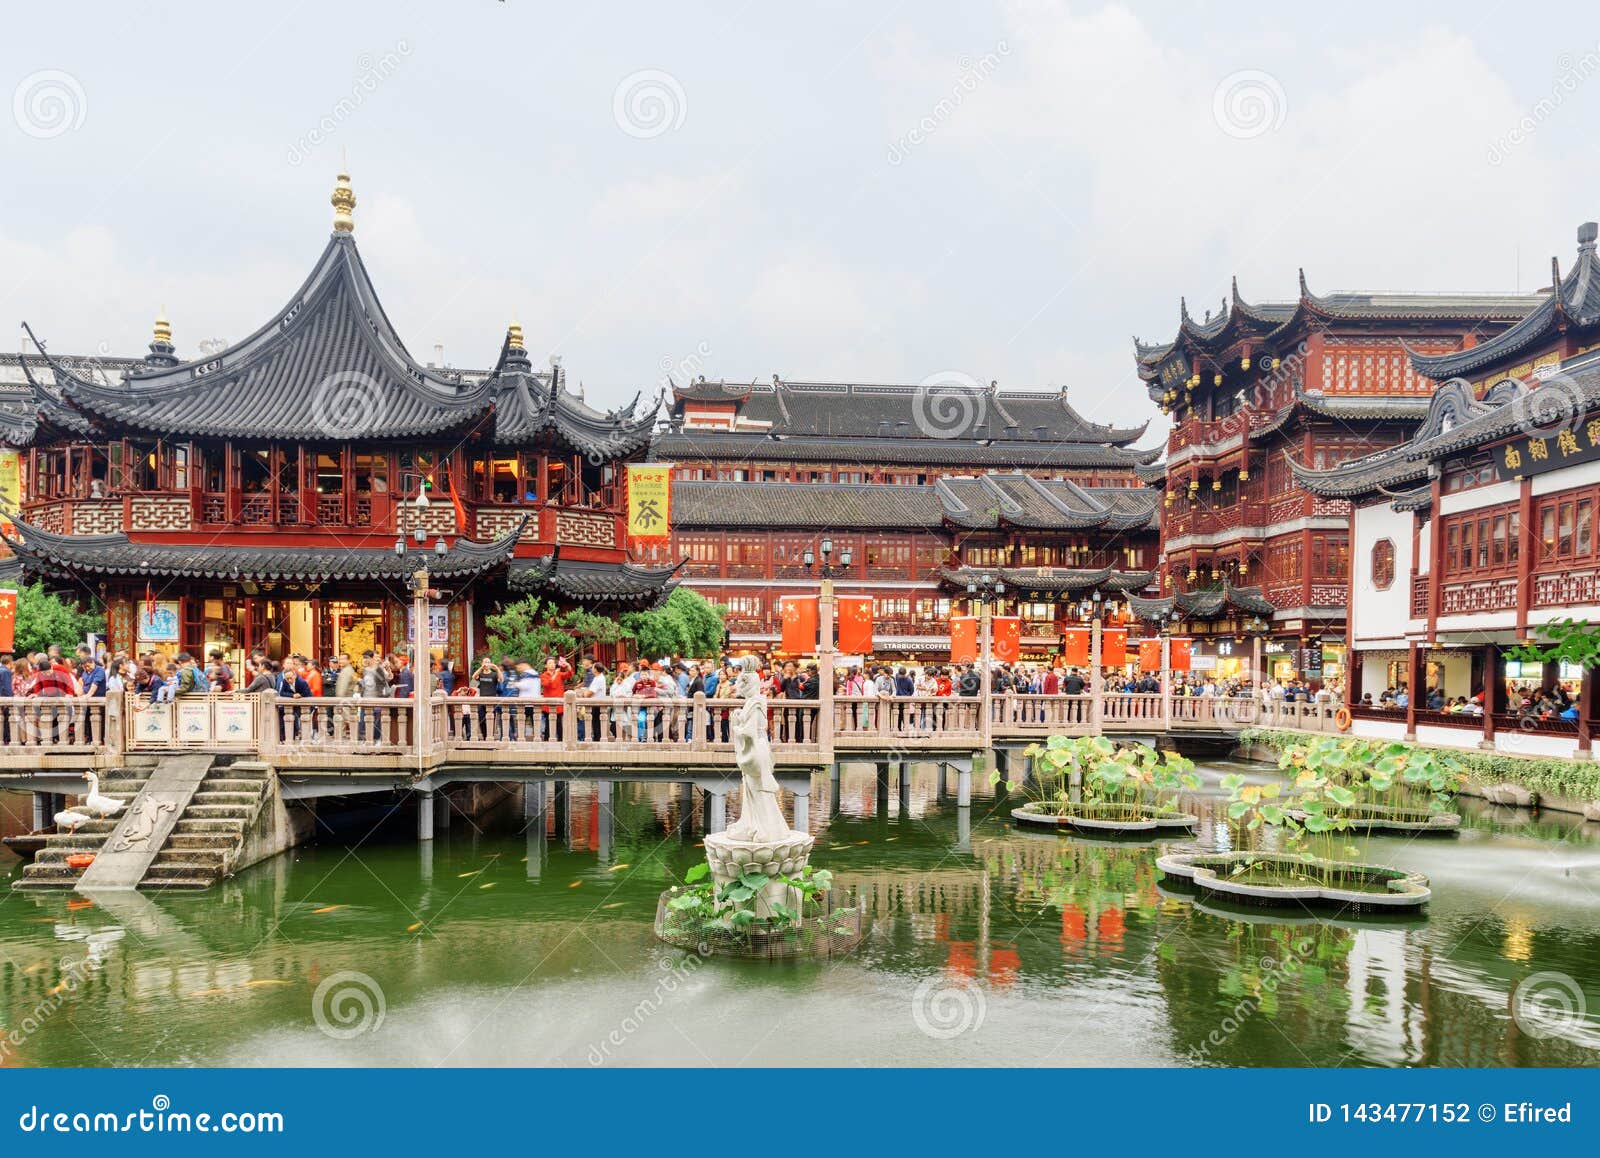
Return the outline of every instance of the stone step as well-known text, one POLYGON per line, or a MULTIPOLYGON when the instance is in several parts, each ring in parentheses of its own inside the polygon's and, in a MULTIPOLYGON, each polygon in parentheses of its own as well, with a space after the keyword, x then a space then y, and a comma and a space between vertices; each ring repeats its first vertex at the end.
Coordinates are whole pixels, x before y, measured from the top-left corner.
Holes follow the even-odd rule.
POLYGON ((195 793, 190 805, 191 809, 197 805, 239 805, 252 808, 261 800, 260 792, 202 789, 195 793))
POLYGON ((245 821, 251 819, 254 809, 250 805, 226 803, 227 804, 191 804, 184 812, 184 818, 207 819, 230 819, 245 821))
POLYGON ((152 877, 147 875, 140 883, 139 888, 146 891, 156 891, 171 890, 175 891, 202 890, 209 887, 214 882, 208 877, 152 877))
POLYGON ((232 853, 232 848, 165 848, 155 855, 155 862, 150 867, 150 872, 176 864, 197 864, 208 865, 213 872, 221 868, 222 862, 227 861, 227 854, 232 853))
POLYGON ((166 850, 209 849, 230 850, 238 844, 238 834, 233 832, 201 832, 197 833, 175 832, 169 838, 166 850))
POLYGON ((264 779, 272 773, 272 765, 263 761, 242 759, 234 761, 224 768, 215 770, 227 774, 257 776, 264 779))
POLYGON ((240 818, 191 817, 187 815, 179 820, 175 829, 175 834, 214 834, 237 838, 243 831, 245 820, 240 818))
POLYGON ((223 776, 213 779, 208 777, 202 784, 199 793, 215 791, 248 793, 254 798, 259 798, 266 786, 266 782, 262 780, 228 777, 223 776))
POLYGON ((162 860, 159 853, 158 858, 149 868, 144 879, 140 883, 140 887, 145 887, 153 876, 165 879, 190 879, 199 878, 202 885, 213 883, 219 877, 219 865, 197 860, 162 860))

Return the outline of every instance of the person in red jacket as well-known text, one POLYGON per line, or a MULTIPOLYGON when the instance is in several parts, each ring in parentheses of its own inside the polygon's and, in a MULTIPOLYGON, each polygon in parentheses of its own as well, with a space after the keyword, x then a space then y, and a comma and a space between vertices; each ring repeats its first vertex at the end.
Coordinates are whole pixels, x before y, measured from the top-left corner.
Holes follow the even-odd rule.
MULTIPOLYGON (((559 699, 563 696, 572 673, 572 667, 566 660, 547 656, 544 667, 538 676, 542 695, 545 699, 559 699)), ((561 731, 563 707, 546 705, 542 710, 544 718, 543 729, 545 740, 562 739, 561 731)))

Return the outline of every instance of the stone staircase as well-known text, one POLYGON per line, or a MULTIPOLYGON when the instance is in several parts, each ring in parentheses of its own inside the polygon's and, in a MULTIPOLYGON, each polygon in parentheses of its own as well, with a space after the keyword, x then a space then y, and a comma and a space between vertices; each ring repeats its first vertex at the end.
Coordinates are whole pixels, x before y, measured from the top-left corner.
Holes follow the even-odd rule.
MULTIPOLYGON (((76 885, 79 871, 68 866, 65 858, 76 853, 98 853, 108 837, 117 828, 121 813, 112 817, 98 819, 81 825, 72 833, 60 832, 45 838, 45 845, 23 869, 23 875, 13 882, 13 890, 71 889, 76 885)), ((126 768, 102 774, 100 790, 103 794, 130 804, 149 780, 150 768, 126 768)))
POLYGON ((270 766, 258 761, 236 761, 230 765, 211 768, 140 883, 140 889, 204 889, 232 874, 246 835, 258 816, 269 788, 270 766))
MULTIPOLYGON (((239 760, 227 765, 215 765, 208 770, 137 884, 145 890, 204 889, 232 874, 247 836, 260 813, 270 787, 271 766, 258 761, 239 760)), ((48 836, 45 846, 12 887, 19 889, 75 888, 81 874, 66 865, 66 857, 74 852, 98 852, 122 818, 121 814, 80 826, 75 833, 48 836)), ((147 770, 116 772, 102 782, 102 792, 131 803, 149 780, 147 770)))

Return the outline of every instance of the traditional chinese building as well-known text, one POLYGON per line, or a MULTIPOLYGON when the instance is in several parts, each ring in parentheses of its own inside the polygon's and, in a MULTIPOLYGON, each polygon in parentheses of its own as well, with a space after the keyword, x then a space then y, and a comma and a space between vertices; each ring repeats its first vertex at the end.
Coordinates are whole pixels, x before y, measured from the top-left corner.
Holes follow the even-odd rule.
POLYGON ((1437 380, 1428 360, 1470 350, 1536 312, 1549 295, 1493 296, 1350 293, 1315 295, 1301 274, 1298 300, 1275 303, 1247 303, 1234 283, 1230 300, 1198 321, 1181 302, 1179 332, 1166 344, 1135 342, 1137 367, 1151 397, 1173 420, 1165 462, 1140 468, 1141 477, 1162 492, 1162 603, 1144 608, 1154 617, 1178 611, 1183 630, 1200 638, 1236 636, 1252 615, 1266 618, 1268 673, 1279 678, 1335 679, 1342 674, 1351 556, 1348 504, 1342 497, 1314 494, 1296 485, 1290 459, 1320 471, 1404 441, 1426 417, 1437 380))
POLYGON ((780 598, 815 592, 825 563, 839 593, 871 596, 877 656, 945 659, 949 653, 949 616, 967 610, 968 585, 980 581, 1003 586, 1000 611, 1021 616, 1023 656, 1040 660, 1056 653, 1063 625, 1077 622, 1096 589, 1112 605, 1152 584, 1156 562, 1155 494, 1138 487, 1085 487, 1016 470, 969 475, 934 475, 925 484, 676 481, 673 486, 673 556, 684 557, 684 581, 729 609, 728 628, 735 644, 770 646, 780 638, 780 598))
MULTIPOLYGON (((1412 439, 1394 448, 1323 469, 1294 464, 1295 483, 1318 497, 1350 501, 1355 574, 1350 590, 1353 673, 1348 698, 1400 687, 1415 688, 1404 728, 1425 738, 1444 730, 1476 729, 1524 751, 1587 752, 1595 713, 1591 672, 1506 660, 1505 650, 1557 619, 1600 620, 1600 553, 1595 534, 1595 510, 1600 501, 1600 309, 1600 262, 1595 253, 1596 225, 1580 227, 1578 260, 1565 276, 1553 267, 1555 290, 1520 322, 1479 345, 1446 357, 1416 356, 1416 370, 1451 378, 1432 397, 1428 414, 1412 439), (1564 683, 1579 696, 1580 720, 1530 722, 1507 712, 1506 683, 1532 688, 1564 683), (1425 696, 1433 687, 1452 699, 1489 692, 1491 710, 1478 718, 1428 711, 1425 696)), ((1400 727, 1381 713, 1363 713, 1400 727)))
POLYGON ((354 241, 350 182, 342 174, 334 195, 335 230, 308 277, 286 306, 246 339, 192 360, 179 359, 168 322, 159 319, 147 356, 135 361, 62 358, 36 343, 37 353, 16 360, 24 382, 0 398, 0 438, 21 457, 20 510, 11 544, 27 577, 105 601, 111 646, 128 651, 220 648, 236 655, 260 644, 273 655, 400 648, 408 639, 409 578, 421 567, 444 593, 429 616, 435 650, 463 665, 484 639, 483 616, 503 600, 529 593, 604 611, 652 606, 674 585, 674 569, 628 563, 623 533, 624 465, 647 452, 655 414, 636 405, 601 414, 567 391, 561 370, 534 371, 518 325, 508 328, 494 370, 472 376, 414 361, 384 313, 354 241))
POLYGON ((666 428, 655 441, 654 458, 676 464, 678 479, 732 482, 878 484, 928 486, 943 475, 976 475, 995 469, 1091 487, 1121 486, 1135 481, 1134 467, 1153 462, 1160 450, 1130 450, 1148 424, 1123 428, 1092 423, 1069 405, 1066 391, 1004 390, 943 381, 919 386, 786 382, 775 377, 769 385, 698 382, 673 390, 666 428))

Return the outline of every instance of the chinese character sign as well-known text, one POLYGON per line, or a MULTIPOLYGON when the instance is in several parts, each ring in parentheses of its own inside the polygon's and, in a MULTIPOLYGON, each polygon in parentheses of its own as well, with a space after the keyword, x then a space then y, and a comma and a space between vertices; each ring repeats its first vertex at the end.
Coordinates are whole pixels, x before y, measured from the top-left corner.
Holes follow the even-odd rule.
POLYGON ((629 464, 627 470, 627 534, 630 539, 664 539, 670 534, 672 464, 629 464))

